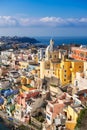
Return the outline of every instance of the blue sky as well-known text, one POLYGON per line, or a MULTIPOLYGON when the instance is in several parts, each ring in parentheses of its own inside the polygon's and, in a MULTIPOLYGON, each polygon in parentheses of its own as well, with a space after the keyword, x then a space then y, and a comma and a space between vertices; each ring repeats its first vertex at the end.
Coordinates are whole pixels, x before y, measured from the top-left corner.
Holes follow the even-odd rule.
POLYGON ((24 36, 87 36, 87 0, 0 0, 0 36, 3 35, 8 35, 15 36, 13 35, 24 36))

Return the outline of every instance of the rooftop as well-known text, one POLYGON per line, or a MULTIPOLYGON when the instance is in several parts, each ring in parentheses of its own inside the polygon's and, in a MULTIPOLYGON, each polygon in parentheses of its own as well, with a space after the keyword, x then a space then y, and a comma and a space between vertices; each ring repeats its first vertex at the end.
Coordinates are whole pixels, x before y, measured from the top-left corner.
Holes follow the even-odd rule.
POLYGON ((78 47, 73 47, 70 49, 75 50, 87 52, 87 48, 85 46, 84 48, 78 47))

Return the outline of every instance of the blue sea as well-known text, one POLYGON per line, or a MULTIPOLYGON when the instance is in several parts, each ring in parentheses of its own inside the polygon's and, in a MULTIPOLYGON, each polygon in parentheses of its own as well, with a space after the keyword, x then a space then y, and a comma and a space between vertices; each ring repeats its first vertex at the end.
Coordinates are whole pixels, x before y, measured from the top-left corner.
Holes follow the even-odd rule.
POLYGON ((10 130, 10 129, 6 127, 4 123, 0 122, 0 130, 10 130))
POLYGON ((40 40, 40 44, 43 44, 48 45, 50 41, 50 39, 53 39, 55 43, 55 47, 56 46, 64 44, 74 44, 72 43, 82 45, 87 45, 87 37, 35 37, 39 42, 40 40))

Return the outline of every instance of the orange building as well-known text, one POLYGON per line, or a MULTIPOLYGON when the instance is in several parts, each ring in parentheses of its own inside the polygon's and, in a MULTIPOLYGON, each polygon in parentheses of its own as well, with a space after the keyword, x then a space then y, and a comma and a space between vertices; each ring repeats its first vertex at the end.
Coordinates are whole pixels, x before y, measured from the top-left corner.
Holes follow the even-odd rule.
POLYGON ((72 47, 71 49, 71 53, 70 57, 75 59, 80 60, 87 61, 87 48, 77 47, 72 47))

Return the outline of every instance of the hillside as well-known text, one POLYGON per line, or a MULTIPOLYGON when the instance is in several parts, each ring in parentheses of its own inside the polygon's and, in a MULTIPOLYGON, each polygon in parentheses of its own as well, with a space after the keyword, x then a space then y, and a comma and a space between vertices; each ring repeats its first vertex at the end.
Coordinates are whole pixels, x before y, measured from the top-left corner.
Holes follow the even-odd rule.
POLYGON ((87 130, 87 108, 85 108, 82 110, 81 111, 77 120, 77 122, 76 129, 74 130, 87 130))
POLYGON ((23 48, 27 48, 32 45, 38 45, 36 44, 41 43, 34 38, 26 37, 16 37, 18 36, 11 37, 7 36, 9 37, 3 36, 1 37, 0 38, 0 44, 1 42, 0 46, 0 50, 12 49, 23 48))

